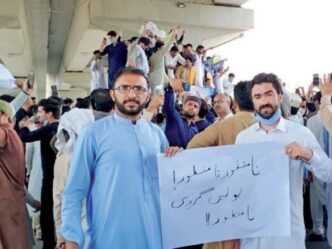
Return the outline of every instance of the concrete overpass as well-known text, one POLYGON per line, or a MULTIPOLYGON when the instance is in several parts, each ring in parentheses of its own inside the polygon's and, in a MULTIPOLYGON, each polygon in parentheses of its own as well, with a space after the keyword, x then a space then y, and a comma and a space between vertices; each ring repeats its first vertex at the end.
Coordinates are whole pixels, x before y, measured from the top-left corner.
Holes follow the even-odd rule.
POLYGON ((176 25, 181 25, 186 31, 184 42, 191 42, 195 46, 201 43, 207 47, 214 46, 233 39, 239 36, 249 29, 253 28, 254 18, 253 11, 240 7, 248 0, 105 0, 0 0, 0 59, 9 69, 15 77, 26 77, 29 72, 35 72, 38 89, 38 97, 40 98, 50 94, 50 85, 56 84, 62 89, 68 89, 60 92, 60 96, 83 96, 88 94, 89 88, 90 75, 87 66, 90 61, 92 51, 99 48, 102 39, 109 30, 122 30, 125 39, 137 34, 140 27, 144 22, 150 20, 166 31, 176 25))

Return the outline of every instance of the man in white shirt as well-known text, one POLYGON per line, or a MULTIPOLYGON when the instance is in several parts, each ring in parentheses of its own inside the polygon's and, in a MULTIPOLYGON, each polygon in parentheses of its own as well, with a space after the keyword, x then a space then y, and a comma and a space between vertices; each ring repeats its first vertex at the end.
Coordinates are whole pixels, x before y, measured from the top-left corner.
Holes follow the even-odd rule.
POLYGON ((196 54, 195 52, 196 61, 194 67, 195 65, 195 73, 196 71, 195 78, 195 85, 201 87, 205 86, 204 85, 204 71, 203 62, 204 46, 200 45, 198 47, 197 45, 196 54))
POLYGON ((227 93, 232 96, 234 86, 233 83, 235 76, 233 73, 229 73, 228 78, 223 79, 222 86, 223 84, 223 91, 227 93))
POLYGON ((303 201, 302 192, 304 167, 313 173, 315 176, 323 181, 332 182, 332 162, 323 151, 312 133, 306 127, 282 118, 281 113, 280 106, 283 100, 283 94, 281 85, 276 75, 262 73, 254 77, 250 85, 249 91, 253 100, 254 108, 257 114, 257 123, 243 131, 237 137, 236 144, 272 141, 282 141, 285 145, 285 152, 290 158, 289 164, 290 198, 291 228, 291 233, 290 237, 266 237, 241 239, 241 249, 278 249, 282 248, 289 249, 305 249, 305 233, 303 213, 303 201))
POLYGON ((90 84, 91 91, 101 88, 108 88, 104 78, 104 72, 101 60, 101 54, 99 50, 95 50, 93 54, 93 59, 90 66, 91 77, 92 77, 90 84))
POLYGON ((135 67, 141 70, 146 74, 144 75, 148 75, 149 71, 149 66, 147 57, 145 53, 145 49, 146 50, 149 48, 150 42, 149 38, 143 37, 141 37, 138 41, 138 43, 134 48, 129 56, 127 64, 127 66, 135 67))
POLYGON ((179 51, 177 47, 175 46, 173 46, 170 50, 165 56, 165 65, 167 69, 167 74, 170 79, 174 79, 175 77, 174 70, 176 69, 177 65, 177 63, 179 63, 183 65, 185 64, 185 59, 177 52, 179 51))

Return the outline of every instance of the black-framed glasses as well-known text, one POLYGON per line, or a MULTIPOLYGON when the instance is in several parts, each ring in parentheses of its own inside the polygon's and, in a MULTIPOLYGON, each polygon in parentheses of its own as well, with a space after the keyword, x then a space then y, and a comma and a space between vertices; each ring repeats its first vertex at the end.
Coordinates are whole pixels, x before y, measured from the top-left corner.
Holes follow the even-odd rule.
POLYGON ((145 88, 141 86, 134 86, 132 87, 128 85, 123 85, 119 86, 115 88, 114 89, 114 90, 118 90, 120 93, 124 93, 128 94, 131 90, 133 90, 135 94, 140 95, 144 94, 144 93, 148 92, 148 89, 145 88))

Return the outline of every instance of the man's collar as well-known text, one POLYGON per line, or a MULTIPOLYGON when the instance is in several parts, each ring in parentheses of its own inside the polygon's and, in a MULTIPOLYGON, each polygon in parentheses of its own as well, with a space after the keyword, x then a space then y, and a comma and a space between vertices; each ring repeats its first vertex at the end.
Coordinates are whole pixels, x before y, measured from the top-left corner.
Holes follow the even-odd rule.
MULTIPOLYGON (((282 116, 278 122, 277 126, 271 130, 279 130, 283 132, 286 132, 286 122, 284 118, 282 116)), ((257 131, 262 130, 260 126, 260 123, 258 122, 257 121, 254 125, 254 130, 257 131)))

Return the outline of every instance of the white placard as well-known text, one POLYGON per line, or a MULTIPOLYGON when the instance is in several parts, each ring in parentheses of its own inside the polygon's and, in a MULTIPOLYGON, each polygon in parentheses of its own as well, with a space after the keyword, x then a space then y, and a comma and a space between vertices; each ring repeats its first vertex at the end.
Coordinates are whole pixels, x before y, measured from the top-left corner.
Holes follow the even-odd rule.
POLYGON ((212 147, 208 148, 186 150, 170 158, 165 158, 162 154, 158 155, 159 180, 162 224, 163 249, 168 249, 190 245, 241 238, 273 236, 290 236, 290 208, 289 185, 289 160, 284 151, 284 145, 273 142, 212 147))

